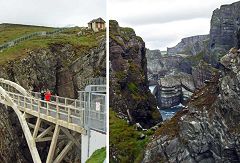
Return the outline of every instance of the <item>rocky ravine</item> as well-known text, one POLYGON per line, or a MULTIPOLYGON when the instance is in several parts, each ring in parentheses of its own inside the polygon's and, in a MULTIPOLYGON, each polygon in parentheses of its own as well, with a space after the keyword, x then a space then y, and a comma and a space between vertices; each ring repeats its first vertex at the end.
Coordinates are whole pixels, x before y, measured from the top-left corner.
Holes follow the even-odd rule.
POLYGON ((169 121, 157 130, 153 138, 146 148, 143 163, 158 162, 198 162, 203 163, 210 162, 229 163, 240 162, 240 127, 239 123, 240 117, 240 112, 239 108, 240 102, 240 54, 236 52, 238 50, 231 50, 226 56, 221 59, 221 62, 224 66, 223 75, 219 74, 214 76, 208 84, 197 92, 195 92, 187 106, 184 110, 178 113, 169 121))
MULTIPOLYGON (((55 93, 61 96, 76 98, 78 97, 77 91, 84 89, 85 83, 88 79, 101 76, 104 77, 106 73, 106 67, 105 69, 106 60, 105 39, 105 35, 103 34, 97 46, 93 48, 88 49, 84 52, 79 50, 80 47, 71 44, 61 43, 52 43, 47 48, 35 49, 29 50, 22 59, 7 62, 0 67, 0 77, 11 80, 19 84, 28 90, 38 91, 42 88, 46 88, 51 89, 55 93)), ((0 105, 0 132, 1 130, 0 139, 0 160, 5 163, 14 162, 24 163, 31 162, 31 156, 27 146, 23 132, 16 116, 11 108, 5 108, 5 106, 0 105)), ((41 144, 40 155, 43 156, 43 161, 48 150, 44 144, 41 144)), ((67 158, 67 162, 74 162, 80 158, 75 156, 76 153, 70 152, 73 154, 67 158)))
POLYGON ((153 96, 150 92, 148 88, 147 71, 147 63, 145 55, 145 44, 141 38, 136 35, 133 29, 129 28, 124 28, 120 27, 116 21, 110 21, 110 80, 110 107, 121 117, 133 123, 140 123, 144 128, 148 128, 152 126, 161 121, 161 116, 157 109, 156 101, 153 96))

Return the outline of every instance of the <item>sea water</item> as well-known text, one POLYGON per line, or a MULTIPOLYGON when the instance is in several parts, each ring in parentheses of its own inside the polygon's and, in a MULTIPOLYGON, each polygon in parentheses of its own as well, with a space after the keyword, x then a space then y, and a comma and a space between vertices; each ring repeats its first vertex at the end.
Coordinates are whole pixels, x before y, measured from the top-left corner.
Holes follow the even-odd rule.
POLYGON ((184 105, 180 104, 179 105, 172 107, 163 109, 159 108, 161 109, 158 108, 162 116, 163 120, 171 119, 177 112, 183 109, 184 105))

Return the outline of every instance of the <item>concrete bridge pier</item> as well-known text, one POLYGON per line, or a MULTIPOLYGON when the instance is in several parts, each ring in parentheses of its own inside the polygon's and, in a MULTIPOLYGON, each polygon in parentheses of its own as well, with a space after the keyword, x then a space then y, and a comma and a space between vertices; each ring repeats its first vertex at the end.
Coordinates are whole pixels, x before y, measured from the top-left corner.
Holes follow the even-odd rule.
POLYGON ((93 130, 89 129, 87 132, 87 135, 82 134, 81 137, 81 155, 81 161, 82 163, 86 162, 89 157, 91 157, 91 156, 96 150, 106 146, 106 134, 93 130))

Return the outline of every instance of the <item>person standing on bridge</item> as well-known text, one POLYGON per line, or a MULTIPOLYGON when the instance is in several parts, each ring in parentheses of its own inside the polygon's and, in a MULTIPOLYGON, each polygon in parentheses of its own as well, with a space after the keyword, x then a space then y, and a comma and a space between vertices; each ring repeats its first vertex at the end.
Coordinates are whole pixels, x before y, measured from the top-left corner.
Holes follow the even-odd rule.
POLYGON ((45 94, 45 99, 46 101, 50 101, 51 97, 51 93, 50 90, 47 89, 46 93, 45 94))
MULTIPOLYGON (((41 90, 41 100, 44 101, 45 99, 45 91, 43 90, 41 90)), ((41 102, 41 106, 44 106, 44 102, 41 102)))
POLYGON ((41 100, 44 100, 45 98, 45 91, 43 90, 41 90, 41 100))

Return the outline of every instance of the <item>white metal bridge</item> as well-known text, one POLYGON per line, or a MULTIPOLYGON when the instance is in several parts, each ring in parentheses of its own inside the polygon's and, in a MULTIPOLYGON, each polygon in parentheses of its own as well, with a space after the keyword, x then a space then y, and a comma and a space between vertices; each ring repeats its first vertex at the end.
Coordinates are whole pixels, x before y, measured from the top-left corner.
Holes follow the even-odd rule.
POLYGON ((35 163, 39 163, 43 162, 50 163, 56 163, 61 162, 71 149, 75 146, 80 151, 82 151, 80 137, 82 135, 87 135, 90 128, 91 129, 102 133, 106 133, 106 109, 105 102, 106 98, 105 93, 105 86, 101 85, 93 85, 86 87, 86 90, 79 92, 79 99, 73 99, 56 96, 52 96, 49 102, 42 100, 40 93, 34 92, 29 92, 19 85, 11 81, 0 78, 0 103, 12 108, 15 112, 19 120, 29 148, 32 158, 35 163), (51 141, 46 160, 42 160, 42 159, 38 152, 37 143, 51 141), (59 142, 61 145, 61 149, 56 152, 59 142), (65 147, 61 144, 65 143, 65 147))

